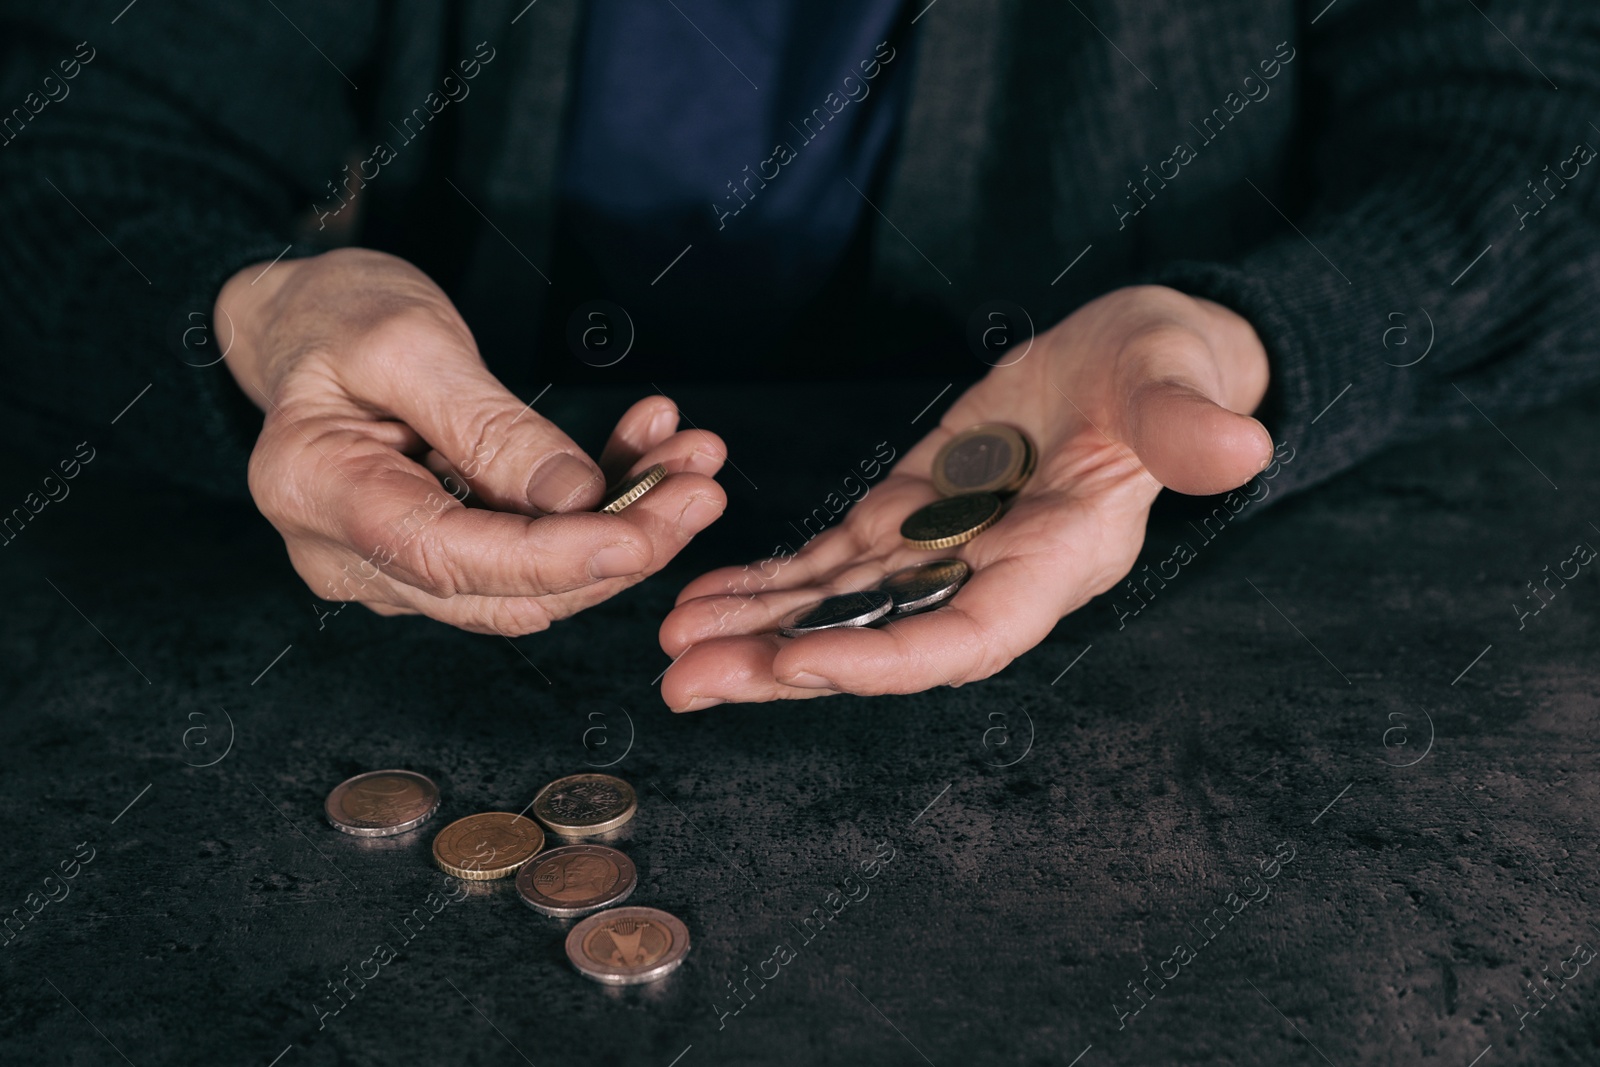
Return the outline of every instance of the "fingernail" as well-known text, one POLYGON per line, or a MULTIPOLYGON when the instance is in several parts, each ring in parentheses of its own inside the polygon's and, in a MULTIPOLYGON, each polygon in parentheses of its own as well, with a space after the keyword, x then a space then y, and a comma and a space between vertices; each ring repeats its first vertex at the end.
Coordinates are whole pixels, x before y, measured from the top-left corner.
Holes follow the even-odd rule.
POLYGON ((669 407, 655 414, 651 420, 648 430, 648 438, 652 447, 672 434, 677 428, 679 416, 675 408, 669 407))
POLYGON ((629 548, 623 545, 612 545, 601 550, 592 557, 588 567, 592 577, 598 579, 617 577, 637 573, 641 568, 641 564, 636 554, 629 548))
POLYGON ((678 523, 680 530, 696 533, 708 526, 723 513, 723 505, 708 498, 698 496, 691 499, 681 512, 678 523))
POLYGON ((831 681, 820 676, 806 672, 801 672, 786 681, 788 685, 799 688, 820 689, 833 689, 835 685, 831 681))
POLYGON ((691 712, 698 711, 725 703, 722 699, 711 697, 695 697, 688 704, 675 710, 679 712, 691 712))
POLYGON ((536 467, 527 486, 526 497, 533 506, 547 512, 561 511, 574 504, 593 487, 600 488, 601 475, 595 468, 568 453, 554 453, 536 467))

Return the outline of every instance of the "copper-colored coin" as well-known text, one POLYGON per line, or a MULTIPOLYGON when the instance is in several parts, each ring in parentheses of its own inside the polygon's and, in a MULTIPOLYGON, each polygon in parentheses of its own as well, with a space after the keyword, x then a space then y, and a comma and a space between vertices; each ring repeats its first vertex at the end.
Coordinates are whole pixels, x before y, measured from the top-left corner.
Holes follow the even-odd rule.
POLYGON ((930 609, 954 596, 971 574, 971 568, 961 559, 927 561, 903 568, 889 575, 878 585, 878 589, 891 595, 893 602, 890 614, 899 615, 912 614, 930 609))
POLYGON ((960 432, 946 442, 934 459, 931 476, 937 490, 945 496, 984 492, 1006 495, 1017 492, 1032 474, 1036 460, 1036 452, 1027 436, 1016 428, 1002 424, 983 424, 960 432))
POLYGON ((660 979, 681 965, 689 949, 689 931, 681 920, 658 909, 643 907, 624 907, 602 911, 582 920, 570 931, 566 941, 566 951, 573 965, 587 977, 606 984, 621 985, 639 984, 660 979))
POLYGON ((635 790, 626 782, 613 776, 596 773, 582 773, 561 778, 546 785, 535 796, 532 807, 535 817, 553 833, 565 837, 589 837, 604 834, 627 823, 637 811, 635 790))
POLYGON ((522 816, 503 812, 491 812, 467 816, 448 825, 434 839, 433 852, 436 863, 447 873, 466 880, 483 881, 510 876, 543 848, 545 836, 543 829, 535 822, 522 816))
POLYGON ((576 844, 550 849, 523 866, 516 876, 516 888, 523 901, 532 908, 546 915, 562 918, 577 917, 598 909, 619 904, 629 896, 636 886, 637 875, 634 863, 622 852, 602 845, 576 844))
POLYGON ((419 826, 432 816, 440 804, 440 792, 434 782, 425 776, 408 770, 379 770, 357 775, 338 785, 325 800, 325 815, 332 826, 351 835, 375 837, 398 835, 419 826))
POLYGON ((974 493, 945 498, 926 505, 907 518, 901 526, 901 535, 912 548, 927 550, 939 550, 956 546, 971 540, 998 520, 1002 511, 1002 501, 992 493, 974 493))
POLYGON ((598 510, 604 513, 616 514, 641 498, 667 477, 667 470, 664 465, 656 464, 611 490, 598 510))

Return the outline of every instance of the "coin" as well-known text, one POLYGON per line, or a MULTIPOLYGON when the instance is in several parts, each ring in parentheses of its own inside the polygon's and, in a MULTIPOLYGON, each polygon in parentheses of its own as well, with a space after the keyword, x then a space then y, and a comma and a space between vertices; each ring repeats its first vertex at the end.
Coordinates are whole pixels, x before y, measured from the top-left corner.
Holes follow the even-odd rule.
POLYGON ((503 812, 488 812, 465 817, 446 826, 434 839, 433 852, 436 863, 447 873, 466 880, 483 881, 507 877, 514 873, 543 847, 545 834, 539 824, 522 816, 503 812))
POLYGON ((357 836, 378 837, 397 835, 418 827, 432 816, 440 804, 440 793, 434 782, 422 774, 406 770, 379 770, 356 775, 335 787, 325 800, 325 813, 330 824, 338 830, 357 836))
POLYGON ((649 907, 622 907, 599 912, 580 921, 569 933, 566 940, 567 955, 577 970, 593 980, 612 985, 632 985, 659 980, 681 965, 689 949, 689 934, 685 923, 668 913, 649 907))
POLYGON ((620 903, 632 893, 637 883, 636 865, 622 852, 600 845, 576 844, 553 848, 522 867, 516 877, 516 888, 525 904, 546 915, 568 919, 620 903))
POLYGON ((953 597, 970 575, 971 569, 964 561, 952 559, 923 562, 900 569, 886 577, 877 588, 889 593, 893 599, 891 615, 911 614, 931 608, 953 597))
POLYGON ((1032 474, 1036 461, 1036 452, 1027 436, 1016 428, 1002 424, 982 424, 957 433, 940 449, 933 462, 932 479, 937 490, 945 496, 984 492, 1006 495, 1018 491, 1032 474))
POLYGON ((901 534, 911 547, 924 550, 938 550, 956 546, 971 540, 998 520, 1002 510, 1002 501, 992 493, 972 493, 942 499, 931 503, 916 511, 902 523, 901 534))
POLYGON ((636 793, 627 782, 609 775, 594 773, 582 773, 561 778, 544 786, 535 796, 532 807, 534 815, 553 833, 567 837, 586 837, 604 834, 627 823, 637 811, 636 793))
POLYGON ((812 605, 790 612, 780 623, 779 630, 783 635, 791 637, 833 628, 866 626, 887 615, 893 606, 893 596, 879 590, 867 590, 828 597, 812 605))
POLYGON ((604 513, 616 514, 641 498, 664 479, 667 475, 667 470, 664 465, 656 464, 632 478, 626 480, 607 494, 605 501, 598 510, 604 513))

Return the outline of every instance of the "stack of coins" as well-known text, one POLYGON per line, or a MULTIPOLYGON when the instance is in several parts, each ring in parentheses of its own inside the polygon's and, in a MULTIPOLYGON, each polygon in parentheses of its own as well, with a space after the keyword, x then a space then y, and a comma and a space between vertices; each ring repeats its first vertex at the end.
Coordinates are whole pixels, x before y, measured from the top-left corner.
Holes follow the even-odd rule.
MULTIPOLYGON (((526 905, 546 916, 562 919, 589 916, 572 929, 565 940, 567 956, 579 973, 599 982, 618 986, 656 981, 681 966, 691 943, 685 923, 665 912, 649 907, 615 907, 630 897, 638 882, 637 870, 631 859, 616 848, 581 840, 613 835, 638 812, 637 796, 629 783, 607 774, 585 773, 559 778, 540 789, 530 804, 535 819, 507 812, 484 812, 455 820, 436 835, 431 851, 438 867, 454 877, 485 882, 515 876, 515 890, 526 905), (574 841, 545 850, 546 833, 574 841)), ((393 836, 418 828, 440 807, 439 788, 426 776, 407 770, 385 770, 356 775, 331 791, 324 806, 330 824, 343 832, 363 836, 393 836)))
MULTIPOLYGON (((925 551, 940 551, 965 544, 999 521, 1007 499, 1019 491, 1031 476, 1037 462, 1037 450, 1022 430, 1003 424, 982 424, 958 433, 943 445, 933 461, 932 481, 942 498, 917 510, 904 521, 899 532, 907 547, 925 551)), ((778 625, 781 635, 794 637, 836 628, 869 627, 901 617, 935 609, 953 597, 971 575, 970 566, 962 560, 946 559, 918 563, 889 574, 876 588, 832 596, 789 613, 778 625)))
POLYGON ((998 520, 1005 500, 1019 491, 1031 476, 1037 462, 1037 452, 1030 439, 1020 429, 1002 424, 982 424, 960 432, 944 444, 934 459, 931 478, 943 498, 919 509, 903 522, 900 533, 911 548, 938 551, 970 541, 998 520))

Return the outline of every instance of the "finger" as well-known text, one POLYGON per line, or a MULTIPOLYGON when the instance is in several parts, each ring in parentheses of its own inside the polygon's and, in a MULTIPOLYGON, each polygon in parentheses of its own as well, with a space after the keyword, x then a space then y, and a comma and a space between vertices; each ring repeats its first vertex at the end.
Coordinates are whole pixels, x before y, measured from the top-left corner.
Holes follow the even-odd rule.
POLYGON ((599 463, 610 483, 615 483, 648 452, 665 442, 677 430, 680 416, 675 404, 665 396, 653 395, 640 399, 621 417, 601 453, 599 463))
POLYGON ((692 647, 670 665, 662 679, 662 696, 674 712, 696 711, 732 700, 754 702, 787 699, 808 699, 832 694, 822 690, 790 687, 777 683, 773 674, 773 661, 786 638, 773 634, 722 638, 692 647))
POLYGON ((815 586, 803 586, 798 588, 755 594, 734 594, 696 598, 674 608, 663 621, 659 633, 661 648, 670 656, 677 657, 692 645, 722 637, 773 632, 786 614, 816 602, 829 594, 815 586))
POLYGON ((1193 331, 1175 327, 1143 332, 1125 358, 1125 370, 1119 375, 1126 400, 1114 416, 1115 429, 1154 478, 1171 490, 1204 496, 1238 488, 1272 462, 1272 437, 1260 422, 1223 405, 1222 372, 1215 354, 1193 331))
POLYGON ((452 342, 433 316, 420 313, 412 318, 400 317, 378 336, 366 358, 348 362, 349 391, 409 424, 466 479, 471 488, 493 508, 527 514, 589 510, 600 501, 606 481, 599 467, 563 432, 506 389, 486 368, 475 350, 452 342))
POLYGON ((1197 385, 1183 380, 1159 379, 1144 382, 1135 388, 1127 406, 1126 439, 1152 476, 1164 486, 1185 494, 1210 495, 1241 486, 1269 464, 1274 450, 1271 435, 1255 418, 1227 410, 1197 385))
POLYGON ((726 446, 718 435, 705 430, 693 429, 674 433, 630 464, 622 468, 626 474, 637 474, 656 464, 664 465, 670 474, 691 473, 711 477, 719 472, 727 458, 726 446))
MULTIPOLYGON (((639 574, 651 565, 656 551, 639 525, 620 516, 584 513, 533 518, 518 514, 465 507, 445 492, 423 467, 351 433, 342 450, 329 436, 322 439, 322 448, 337 450, 343 459, 337 468, 319 467, 321 484, 307 495, 322 502, 311 521, 319 534, 346 546, 379 571, 438 598, 462 595, 544 595, 578 588, 603 579, 639 574)), ((664 483, 656 489, 670 498, 687 496, 688 486, 672 490, 664 483)))
MULTIPOLYGON (((471 632, 516 636, 546 629, 554 620, 570 616, 621 591, 664 565, 667 560, 710 520, 699 517, 698 505, 709 498, 720 512, 720 489, 713 480, 691 475, 674 478, 675 494, 655 495, 646 508, 644 500, 628 509, 624 517, 656 545, 667 545, 667 552, 657 554, 648 568, 635 575, 602 580, 553 595, 481 595, 463 592, 444 597, 391 577, 378 566, 387 553, 359 558, 348 549, 318 541, 297 541, 291 552, 296 568, 318 594, 329 600, 358 601, 378 614, 421 614, 471 632)), ((531 523, 564 521, 580 516, 564 516, 535 520, 531 523)))

